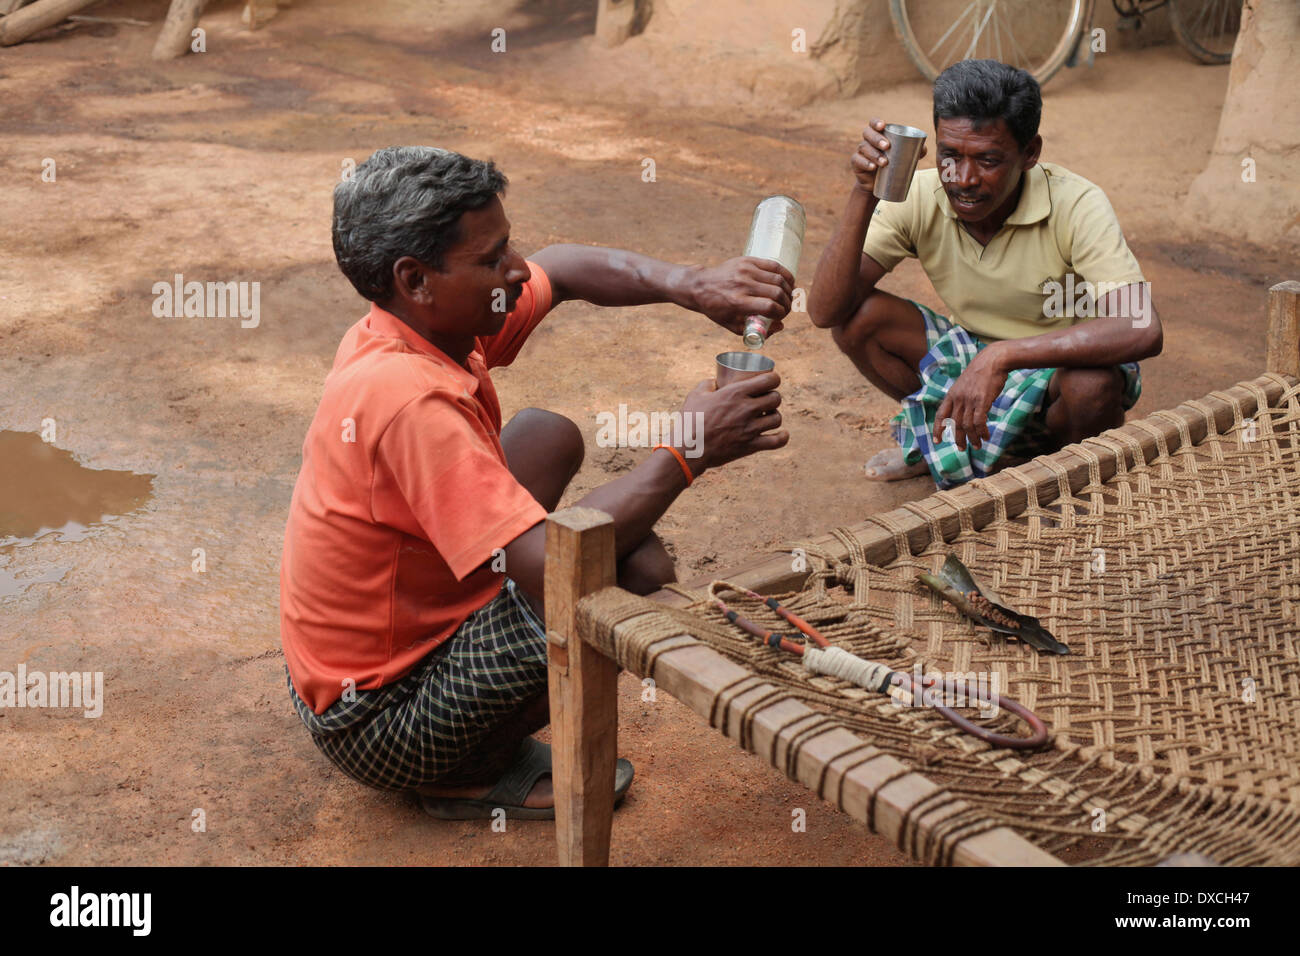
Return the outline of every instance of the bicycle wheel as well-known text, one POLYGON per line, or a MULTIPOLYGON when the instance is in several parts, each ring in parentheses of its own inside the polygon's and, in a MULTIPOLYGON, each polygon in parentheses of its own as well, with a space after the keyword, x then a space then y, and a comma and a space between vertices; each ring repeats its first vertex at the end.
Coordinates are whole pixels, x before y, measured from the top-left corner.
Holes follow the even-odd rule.
POLYGON ((1169 12, 1171 27, 1182 44, 1202 63, 1219 64, 1230 62, 1241 18, 1242 0, 1169 0, 1169 12))
POLYGON ((1066 61, 1084 26, 1085 0, 891 0, 891 19, 909 57, 927 79, 933 81, 943 69, 963 59, 992 58, 1026 70, 1042 84, 1055 74, 1066 61))

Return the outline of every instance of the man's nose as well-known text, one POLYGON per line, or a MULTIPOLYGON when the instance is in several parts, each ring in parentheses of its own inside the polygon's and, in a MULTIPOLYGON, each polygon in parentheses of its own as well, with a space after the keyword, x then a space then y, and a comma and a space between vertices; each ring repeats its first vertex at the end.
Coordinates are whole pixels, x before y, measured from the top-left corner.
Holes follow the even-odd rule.
POLYGON ((981 182, 976 164, 973 161, 967 160, 958 164, 958 181, 963 189, 971 189, 977 187, 981 182))
POLYGON ((531 271, 524 257, 516 253, 512 248, 511 252, 512 258, 507 274, 507 279, 512 283, 521 284, 527 282, 531 277, 531 271))

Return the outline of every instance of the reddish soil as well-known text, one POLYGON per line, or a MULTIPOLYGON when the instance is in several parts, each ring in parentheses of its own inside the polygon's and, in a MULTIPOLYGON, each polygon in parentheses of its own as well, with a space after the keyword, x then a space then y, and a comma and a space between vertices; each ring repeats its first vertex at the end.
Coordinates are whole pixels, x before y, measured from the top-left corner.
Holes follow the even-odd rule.
MULTIPOLYGON (((238 24, 238 6, 219 3, 205 19, 209 52, 162 65, 149 60, 155 28, 84 25, 0 52, 7 211, 0 274, 0 428, 32 432, 53 417, 59 442, 87 465, 157 475, 148 508, 87 537, 0 549, 0 568, 20 578, 66 572, 5 601, 0 669, 104 671, 105 713, 92 721, 62 710, 0 710, 0 862, 78 864, 545 864, 554 858, 551 824, 437 823, 417 812, 408 798, 367 791, 335 771, 315 749, 287 702, 278 640, 278 568, 283 527, 302 440, 340 335, 365 309, 334 266, 329 239, 330 191, 344 163, 391 143, 430 143, 497 160, 512 179, 506 203, 521 250, 561 241, 626 247, 677 262, 711 263, 739 253, 755 201, 774 191, 800 196, 810 213, 802 279, 806 284, 848 188, 847 155, 873 114, 929 127, 928 86, 920 81, 789 112, 714 98, 708 84, 638 86, 620 57, 593 47, 591 4, 553 0, 535 20, 500 2, 472 29, 444 3, 346 4, 301 2, 252 35, 238 24), (261 281, 261 325, 243 330, 235 319, 155 319, 150 288, 180 272, 188 279, 261 281), (511 53, 491 55, 484 22, 508 26, 511 53), (642 158, 656 159, 658 182, 641 182, 642 158), (43 158, 57 160, 57 182, 40 181, 43 158), (207 572, 191 571, 193 548, 206 550, 207 572), (206 832, 191 830, 194 809, 205 810, 206 832)), ((1104 186, 1150 281, 1166 328, 1164 355, 1145 363, 1140 415, 1251 377, 1263 370, 1265 290, 1295 264, 1261 252, 1206 243, 1176 221, 1188 182, 1202 169, 1214 138, 1228 70, 1198 66, 1175 47, 1100 56, 1094 69, 1063 74, 1046 89, 1045 156, 1104 186)), ((795 316, 769 347, 782 373, 790 446, 707 475, 660 524, 686 579, 929 494, 926 478, 884 487, 862 479, 861 462, 890 441, 882 428, 894 410, 805 318, 795 316)), ((724 739, 668 696, 643 704, 638 682, 623 675, 620 750, 636 764, 639 779, 613 827, 616 864, 903 864, 900 853, 724 739), (792 809, 807 810, 807 833, 791 832, 792 809)), ((573 302, 550 316, 515 365, 495 376, 507 415, 533 404, 571 416, 590 438, 575 497, 631 466, 643 452, 595 447, 596 412, 618 407, 671 410, 735 340, 703 318, 668 306, 609 311, 573 302)), ((914 261, 886 281, 889 289, 943 307, 914 261)), ((160 17, 165 3, 104 3, 95 14, 160 17)))

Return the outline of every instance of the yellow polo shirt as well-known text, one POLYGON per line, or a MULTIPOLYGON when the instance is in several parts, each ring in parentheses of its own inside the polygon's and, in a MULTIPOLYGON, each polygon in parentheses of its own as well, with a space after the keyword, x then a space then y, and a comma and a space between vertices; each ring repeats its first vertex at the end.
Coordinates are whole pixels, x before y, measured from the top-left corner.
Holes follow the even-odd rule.
POLYGON ((902 203, 879 202, 868 228, 863 251, 888 271, 906 257, 917 257, 954 322, 987 341, 1032 336, 1068 327, 1087 318, 1066 314, 1047 315, 1045 284, 1057 282, 1066 295, 1084 281, 1117 285, 1145 281, 1140 268, 1126 242, 1113 209, 1101 188, 1056 164, 1040 162, 1024 173, 1025 185, 1015 210, 985 247, 980 245, 961 224, 947 199, 937 168, 916 171, 908 196, 902 203))

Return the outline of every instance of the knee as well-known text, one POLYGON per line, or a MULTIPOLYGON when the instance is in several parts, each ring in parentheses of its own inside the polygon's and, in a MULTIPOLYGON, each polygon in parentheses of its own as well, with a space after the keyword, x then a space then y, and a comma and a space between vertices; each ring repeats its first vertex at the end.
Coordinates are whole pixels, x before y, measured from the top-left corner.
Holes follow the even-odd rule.
POLYGON ((567 464, 571 478, 580 468, 585 456, 585 441, 580 428, 566 416, 544 409, 529 407, 520 411, 515 418, 535 441, 545 442, 547 447, 554 450, 557 462, 567 464))
POLYGON ((1060 394, 1070 409, 1081 410, 1094 408, 1100 410, 1122 405, 1123 383, 1121 373, 1115 368, 1062 368, 1058 373, 1060 394))
POLYGON ((623 589, 642 596, 651 594, 677 580, 674 562, 658 539, 652 539, 628 555, 619 568, 618 583, 623 589))
POLYGON ((890 310, 886 295, 877 291, 867 296, 854 314, 845 322, 832 328, 832 339, 843 352, 850 354, 858 352, 887 324, 890 310))

